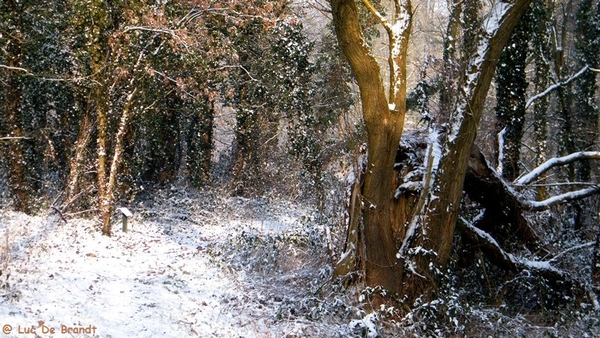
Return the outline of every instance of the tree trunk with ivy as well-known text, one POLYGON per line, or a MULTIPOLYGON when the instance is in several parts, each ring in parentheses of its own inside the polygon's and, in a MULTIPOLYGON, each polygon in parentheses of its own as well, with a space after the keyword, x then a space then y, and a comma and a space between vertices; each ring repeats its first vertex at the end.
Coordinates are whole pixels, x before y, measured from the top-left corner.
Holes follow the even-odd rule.
POLYGON ((21 86, 20 79, 24 70, 21 69, 22 41, 21 31, 22 27, 22 19, 21 14, 22 8, 17 1, 8 1, 3 5, 3 9, 7 11, 6 15, 9 19, 9 24, 13 30, 9 36, 5 47, 7 67, 4 72, 6 75, 4 79, 4 91, 3 96, 4 100, 3 109, 6 115, 7 132, 9 137, 7 158, 9 170, 9 181, 14 209, 18 211, 26 212, 30 211, 28 187, 26 180, 26 173, 24 151, 25 136, 23 132, 20 110, 21 102, 21 86))
MULTIPOLYGON (((534 69, 533 88, 536 93, 542 93, 548 86, 548 74, 550 70, 550 65, 548 60, 551 58, 551 48, 547 42, 550 37, 549 31, 547 23, 551 21, 553 5, 552 1, 548 2, 540 0, 537 0, 532 3, 532 51, 534 62, 534 69)), ((548 153, 548 119, 547 117, 549 105, 548 96, 544 96, 528 104, 533 104, 533 123, 535 146, 536 144, 534 164, 537 166, 546 161, 548 153)), ((547 194, 544 184, 546 177, 542 177, 540 182, 541 183, 536 189, 537 198, 541 200, 545 199, 547 194)))
MULTIPOLYGON (((574 123, 575 137, 574 141, 576 149, 583 150, 593 149, 594 145, 597 140, 599 109, 596 99, 598 86, 595 72, 588 71, 581 76, 575 83, 575 96, 574 123)), ((580 67, 588 66, 594 68, 600 67, 600 62, 599 58, 600 52, 600 4, 596 1, 588 0, 584 0, 580 2, 576 15, 576 53, 581 56, 580 67)), ((581 161, 576 166, 576 179, 582 181, 589 181, 592 171, 591 163, 588 161, 581 161)))
POLYGON ((499 62, 496 72, 496 123, 498 163, 499 171, 506 180, 512 181, 519 176, 520 147, 524 132, 526 106, 526 97, 527 85, 526 72, 531 16, 529 11, 527 12, 514 30, 509 42, 502 53, 499 62))

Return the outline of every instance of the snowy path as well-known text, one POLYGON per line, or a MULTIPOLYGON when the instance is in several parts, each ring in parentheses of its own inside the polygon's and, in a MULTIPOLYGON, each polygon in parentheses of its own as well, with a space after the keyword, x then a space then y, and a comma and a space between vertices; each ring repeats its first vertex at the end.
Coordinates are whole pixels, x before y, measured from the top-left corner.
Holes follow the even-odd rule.
POLYGON ((320 301, 304 297, 311 292, 311 279, 316 283, 319 255, 300 243, 306 238, 287 234, 292 230, 300 228, 299 220, 304 219, 300 210, 284 210, 278 215, 254 208, 249 217, 245 200, 232 200, 220 208, 213 205, 200 207, 192 199, 178 198, 166 202, 166 206, 139 209, 131 222, 131 231, 124 233, 115 229, 113 238, 101 236, 88 220, 70 220, 67 225, 52 216, 30 217, 19 213, 5 212, 0 223, 0 234, 5 242, 7 228, 13 255, 9 263, 10 287, 4 292, 12 292, 12 297, 0 305, 0 325, 10 325, 12 332, 5 337, 25 337, 32 326, 41 337, 71 336, 60 329, 71 328, 77 337, 267 337, 336 336, 341 327, 311 322, 300 316, 294 316, 294 303, 303 296, 302 302, 318 306, 320 301), (56 334, 45 334, 53 328, 56 334))

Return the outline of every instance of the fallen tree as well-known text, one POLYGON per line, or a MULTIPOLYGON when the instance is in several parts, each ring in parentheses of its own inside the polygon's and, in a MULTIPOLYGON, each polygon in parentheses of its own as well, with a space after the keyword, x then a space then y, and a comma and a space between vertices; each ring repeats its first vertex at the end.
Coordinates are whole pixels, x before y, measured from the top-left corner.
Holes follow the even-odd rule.
MULTIPOLYGON (((479 148, 475 145, 470 152, 464 186, 463 204, 456 230, 469 245, 484 254, 488 261, 509 274, 517 274, 525 272, 544 278, 557 288, 576 296, 587 295, 594 307, 600 310, 600 306, 593 289, 600 280, 600 232, 595 241, 582 244, 566 250, 554 246, 546 242, 527 219, 527 213, 538 212, 562 204, 581 199, 600 193, 600 185, 591 183, 584 189, 562 192, 541 201, 528 199, 523 192, 527 189, 535 189, 534 181, 549 170, 581 159, 600 159, 600 152, 582 152, 551 159, 513 182, 507 182, 491 167, 479 148), (558 268, 554 264, 561 257, 572 251, 593 248, 593 260, 591 283, 558 268)), ((420 130, 405 133, 400 143, 396 157, 395 169, 398 175, 398 187, 393 198, 409 208, 403 212, 412 213, 411 208, 419 208, 419 197, 426 186, 428 170, 432 155, 430 151, 431 136, 440 137, 438 132, 430 130, 420 130)), ((344 253, 336 267, 336 275, 344 275, 352 270, 343 271, 344 267, 351 267, 344 261, 351 262, 362 255, 358 251, 364 247, 360 234, 360 225, 353 216, 348 218, 355 221, 348 225, 348 235, 344 253)), ((365 163, 361 162, 352 180, 354 184, 348 189, 349 215, 356 214, 363 206, 358 203, 365 163)))

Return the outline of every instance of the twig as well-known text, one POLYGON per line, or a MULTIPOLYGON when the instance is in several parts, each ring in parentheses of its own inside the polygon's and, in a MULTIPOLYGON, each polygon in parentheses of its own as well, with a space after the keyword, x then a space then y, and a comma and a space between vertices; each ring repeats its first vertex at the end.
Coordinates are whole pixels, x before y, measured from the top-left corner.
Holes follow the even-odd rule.
POLYGON ((595 242, 590 242, 574 246, 567 249, 557 254, 553 257, 546 261, 551 262, 556 260, 560 257, 570 252, 582 249, 586 249, 585 248, 594 246, 595 242))
POLYGON ((2 68, 10 70, 15 70, 24 72, 29 75, 32 75, 29 70, 25 69, 25 68, 9 66, 1 64, 0 63, 0 68, 2 68))
POLYGON ((17 140, 25 139, 26 140, 33 139, 30 137, 20 137, 16 136, 14 137, 0 137, 0 141, 17 140))
POLYGON ((56 207, 55 206, 51 206, 51 209, 55 211, 55 212, 59 214, 60 218, 65 222, 65 224, 69 223, 67 221, 60 210, 56 207))
POLYGON ((79 215, 80 214, 89 212, 90 213, 97 213, 99 209, 97 208, 93 208, 89 209, 81 211, 69 213, 66 213, 66 215, 71 216, 79 215))

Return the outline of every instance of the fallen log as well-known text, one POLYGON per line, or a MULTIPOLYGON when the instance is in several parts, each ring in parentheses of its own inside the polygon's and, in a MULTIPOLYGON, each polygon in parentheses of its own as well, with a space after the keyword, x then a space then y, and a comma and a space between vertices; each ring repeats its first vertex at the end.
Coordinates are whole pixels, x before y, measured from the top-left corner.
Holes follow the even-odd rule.
POLYGON ((491 234, 500 241, 503 246, 510 247, 520 243, 530 250, 544 255, 548 253, 548 248, 543 247, 540 237, 529 224, 523 215, 526 208, 518 194, 492 169, 477 146, 473 146, 469 160, 467 172, 465 179, 464 190, 470 199, 478 203, 485 211, 478 221, 475 226, 491 234))

